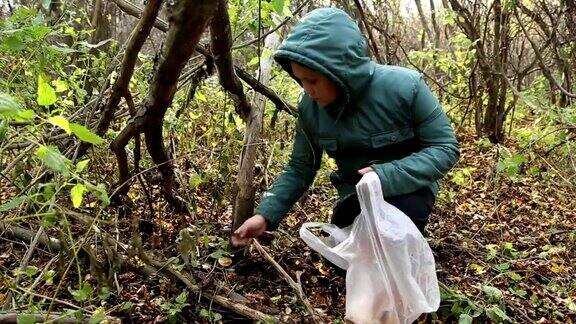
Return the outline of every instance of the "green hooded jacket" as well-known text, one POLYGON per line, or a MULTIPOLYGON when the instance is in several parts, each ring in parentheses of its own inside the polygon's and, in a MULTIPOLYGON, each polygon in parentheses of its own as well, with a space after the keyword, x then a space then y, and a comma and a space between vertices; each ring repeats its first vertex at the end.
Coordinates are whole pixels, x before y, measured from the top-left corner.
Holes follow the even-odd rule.
POLYGON ((275 60, 294 78, 290 65, 291 60, 323 74, 335 82, 341 90, 338 102, 322 108, 308 96, 304 94, 298 106, 298 117, 292 154, 289 161, 271 189, 264 194, 255 212, 265 217, 271 230, 277 228, 282 218, 311 185, 320 166, 323 151, 335 160, 338 170, 331 175, 331 180, 341 197, 355 191, 355 186, 361 177, 357 171, 371 165, 381 180, 384 197, 406 194, 428 186, 436 196, 438 189, 438 182, 456 162, 459 156, 458 144, 448 118, 437 100, 418 72, 403 67, 380 65, 370 60, 365 40, 354 20, 343 11, 333 8, 322 8, 310 12, 294 28, 274 55, 275 60))

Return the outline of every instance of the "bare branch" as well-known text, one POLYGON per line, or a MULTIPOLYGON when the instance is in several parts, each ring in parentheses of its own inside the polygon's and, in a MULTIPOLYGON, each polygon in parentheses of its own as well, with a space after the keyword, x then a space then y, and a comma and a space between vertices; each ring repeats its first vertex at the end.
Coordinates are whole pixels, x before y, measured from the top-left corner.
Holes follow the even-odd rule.
POLYGON ((315 313, 313 308, 306 296, 305 296, 301 285, 295 282, 289 274, 268 254, 256 239, 252 242, 258 251, 267 261, 271 263, 276 270, 280 273, 293 289, 295 289, 299 298, 305 306, 308 312, 312 317, 315 323, 320 323, 321 321, 315 313))
POLYGON ((295 16, 307 5, 309 4, 310 0, 305 0, 293 11, 291 16, 287 16, 283 21, 273 28, 269 30, 263 34, 258 38, 253 39, 245 42, 241 44, 233 46, 232 49, 238 49, 246 47, 254 44, 265 39, 267 36, 275 32, 279 29, 285 25, 295 16))
MULTIPOLYGON (((140 257, 145 264, 119 254, 120 262, 128 264, 138 270, 145 275, 152 276, 159 274, 165 276, 169 279, 177 279, 193 292, 199 294, 204 298, 210 301, 213 300, 217 303, 237 313, 252 319, 267 322, 275 321, 274 317, 252 309, 247 306, 231 300, 223 296, 213 294, 209 292, 203 291, 189 279, 186 276, 170 267, 166 267, 166 264, 151 258, 148 253, 144 251, 140 251, 140 257)), ((115 239, 103 231, 94 224, 94 219, 89 216, 69 211, 67 213, 76 218, 86 225, 89 226, 104 240, 120 247, 127 252, 131 252, 131 246, 115 239)), ((34 236, 34 232, 24 228, 0 222, 0 231, 4 231, 11 236, 22 239, 29 240, 34 236)), ((63 247, 59 240, 47 236, 43 234, 39 238, 38 243, 56 250, 60 250, 63 247)))
POLYGON ((252 108, 245 95, 242 84, 236 75, 233 61, 231 53, 232 41, 231 29, 227 7, 227 0, 217 0, 217 7, 210 26, 211 36, 211 48, 216 66, 218 71, 219 82, 224 89, 228 91, 235 103, 236 112, 241 116, 243 120, 247 120, 249 114, 252 108))
MULTIPOLYGON (((296 108, 283 101, 273 90, 266 86, 262 85, 259 81, 244 70, 237 66, 234 66, 237 76, 249 85, 256 91, 264 95, 273 102, 278 110, 284 111, 293 116, 295 116, 297 112, 296 108)), ((108 0, 115 2, 121 10, 130 15, 137 17, 142 14, 142 9, 124 0, 108 0)), ((166 32, 168 29, 168 23, 161 19, 157 18, 154 23, 154 27, 161 31, 166 32)), ((204 45, 198 45, 195 50, 205 56, 205 57, 213 59, 213 57, 209 50, 208 51, 204 45)))
POLYGON ((534 51, 534 53, 538 60, 543 74, 547 79, 550 83, 557 87, 561 92, 567 96, 572 98, 576 98, 576 94, 572 93, 567 89, 564 88, 554 77, 551 72, 545 64, 544 60, 540 51, 537 45, 531 38, 526 29, 520 20, 520 15, 519 17, 518 9, 514 6, 514 13, 519 23, 519 25, 525 36, 531 45, 534 51))
POLYGON ((362 21, 370 40, 371 47, 375 57, 378 63, 383 63, 383 59, 380 55, 378 47, 372 32, 369 25, 363 8, 359 0, 354 0, 354 2, 360 14, 361 18, 362 21))
POLYGON ((111 121, 115 111, 122 97, 125 96, 128 89, 128 85, 134 71, 135 66, 138 54, 140 51, 152 28, 163 0, 148 0, 141 18, 129 39, 127 48, 125 52, 118 77, 112 89, 111 96, 105 105, 102 110, 102 115, 99 121, 96 131, 98 135, 102 136, 107 129, 111 121))

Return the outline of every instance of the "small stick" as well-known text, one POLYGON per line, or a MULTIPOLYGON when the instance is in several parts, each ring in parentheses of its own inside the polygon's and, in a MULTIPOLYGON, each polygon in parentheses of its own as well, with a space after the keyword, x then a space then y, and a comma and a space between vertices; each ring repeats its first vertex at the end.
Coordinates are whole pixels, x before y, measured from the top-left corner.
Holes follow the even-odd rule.
MULTIPOLYGON (((30 259, 33 253, 44 230, 43 226, 40 227, 34 236, 30 245, 20 264, 20 271, 12 281, 10 286, 17 286, 20 280, 28 265, 30 259)), ((9 307, 12 299, 12 294, 8 293, 4 306, 5 309, 9 307)))
MULTIPOLYGON (((252 242, 256 248, 265 259, 273 265, 276 270, 280 273, 294 290, 296 290, 297 294, 303 303, 315 323, 320 323, 322 322, 315 313, 313 308, 304 293, 301 284, 295 282, 289 274, 268 254, 256 239, 252 242)), ((300 275, 297 276, 300 277, 300 275)))

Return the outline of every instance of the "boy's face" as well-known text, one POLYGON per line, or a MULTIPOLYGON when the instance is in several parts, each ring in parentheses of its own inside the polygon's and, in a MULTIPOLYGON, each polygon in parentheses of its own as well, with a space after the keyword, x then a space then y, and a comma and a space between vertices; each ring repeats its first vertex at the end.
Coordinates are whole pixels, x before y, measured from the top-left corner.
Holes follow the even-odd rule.
POLYGON ((291 66, 293 73, 301 82, 305 92, 318 104, 324 107, 336 101, 338 97, 338 87, 335 82, 334 82, 324 75, 314 70, 291 61, 291 66))

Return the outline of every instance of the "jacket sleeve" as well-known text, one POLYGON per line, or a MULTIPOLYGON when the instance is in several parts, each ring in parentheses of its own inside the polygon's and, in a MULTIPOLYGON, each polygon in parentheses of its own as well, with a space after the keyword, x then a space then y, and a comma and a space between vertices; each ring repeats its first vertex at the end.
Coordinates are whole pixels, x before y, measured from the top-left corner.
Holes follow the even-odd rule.
POLYGON ((430 185, 439 180, 453 167, 459 157, 459 147, 449 120, 438 101, 424 81, 421 75, 416 81, 416 85, 414 89, 411 109, 415 134, 421 145, 421 150, 401 159, 385 163, 372 165, 381 180, 383 193, 385 197, 400 195, 409 193, 430 185))
POLYGON ((293 146, 291 156, 283 171, 275 181, 271 189, 263 194, 260 204, 254 212, 263 216, 268 222, 268 229, 276 229, 284 216, 311 185, 320 166, 322 150, 310 140, 304 129, 301 119, 298 118, 293 146))

